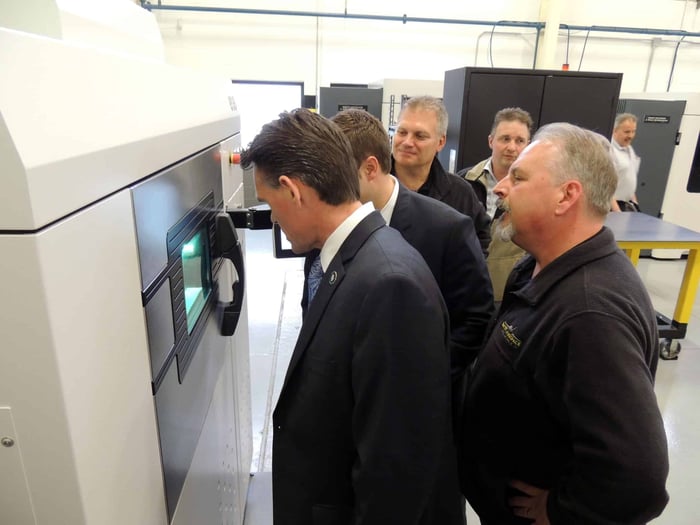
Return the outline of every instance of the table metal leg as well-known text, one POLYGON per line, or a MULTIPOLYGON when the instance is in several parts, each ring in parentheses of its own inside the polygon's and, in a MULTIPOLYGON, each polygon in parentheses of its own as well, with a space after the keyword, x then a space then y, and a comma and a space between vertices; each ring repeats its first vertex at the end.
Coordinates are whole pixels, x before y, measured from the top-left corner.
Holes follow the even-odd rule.
POLYGON ((623 250, 630 260, 635 267, 637 266, 640 257, 641 249, 637 248, 626 248, 623 250))
POLYGON ((698 255, 698 248, 690 249, 686 265, 673 318, 675 322, 687 324, 689 322, 693 305, 700 280, 700 258, 698 255))

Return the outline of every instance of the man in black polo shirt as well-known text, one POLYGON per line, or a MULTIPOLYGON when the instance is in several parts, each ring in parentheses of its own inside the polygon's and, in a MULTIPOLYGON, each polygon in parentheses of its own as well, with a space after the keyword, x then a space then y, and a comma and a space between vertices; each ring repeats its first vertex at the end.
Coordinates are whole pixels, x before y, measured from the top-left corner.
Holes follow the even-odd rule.
POLYGON ((659 356, 656 314, 639 275, 604 223, 617 180, 606 138, 570 124, 559 123, 543 126, 494 189, 503 212, 493 234, 513 241, 529 253, 513 268, 490 336, 469 373, 460 446, 461 486, 483 525, 558 524, 644 524, 659 515, 669 499, 665 488, 669 465, 664 425, 654 392, 654 378, 659 356))

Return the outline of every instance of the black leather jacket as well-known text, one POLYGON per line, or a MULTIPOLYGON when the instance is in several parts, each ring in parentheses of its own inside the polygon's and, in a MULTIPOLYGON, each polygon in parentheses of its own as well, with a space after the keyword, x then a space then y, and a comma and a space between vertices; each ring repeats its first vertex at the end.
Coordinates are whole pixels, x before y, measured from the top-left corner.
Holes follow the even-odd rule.
MULTIPOLYGON (((436 156, 431 165, 427 180, 417 191, 421 194, 431 197, 443 202, 472 219, 476 233, 485 257, 488 255, 488 248, 491 239, 490 230, 490 219, 470 183, 464 179, 444 170, 436 156)), ((394 160, 392 156, 392 164, 391 173, 395 174, 394 160)))

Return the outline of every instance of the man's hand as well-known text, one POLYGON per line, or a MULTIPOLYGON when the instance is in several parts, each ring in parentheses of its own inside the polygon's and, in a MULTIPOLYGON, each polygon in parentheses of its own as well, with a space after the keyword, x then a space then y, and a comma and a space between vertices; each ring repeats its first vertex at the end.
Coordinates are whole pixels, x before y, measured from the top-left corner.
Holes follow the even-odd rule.
POLYGON ((513 480, 508 484, 524 494, 509 498, 508 503, 514 515, 533 520, 533 525, 551 525, 547 513, 547 501, 549 490, 542 489, 518 480, 513 480))

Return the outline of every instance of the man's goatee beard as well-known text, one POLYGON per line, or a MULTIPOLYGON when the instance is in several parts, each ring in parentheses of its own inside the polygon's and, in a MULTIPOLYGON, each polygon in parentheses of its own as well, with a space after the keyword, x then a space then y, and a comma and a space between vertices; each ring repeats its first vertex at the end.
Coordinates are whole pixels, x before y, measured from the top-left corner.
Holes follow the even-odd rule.
POLYGON ((507 242, 511 242, 513 236, 515 232, 512 224, 502 225, 502 219, 498 219, 495 225, 495 233, 502 241, 507 242))

